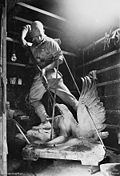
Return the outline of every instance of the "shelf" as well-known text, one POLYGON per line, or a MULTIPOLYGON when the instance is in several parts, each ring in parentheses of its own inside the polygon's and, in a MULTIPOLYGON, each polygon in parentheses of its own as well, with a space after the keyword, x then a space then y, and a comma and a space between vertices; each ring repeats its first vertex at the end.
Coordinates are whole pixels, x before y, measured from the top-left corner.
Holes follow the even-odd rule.
POLYGON ((28 68, 33 68, 35 66, 24 64, 19 63, 7 62, 8 65, 21 67, 28 68))

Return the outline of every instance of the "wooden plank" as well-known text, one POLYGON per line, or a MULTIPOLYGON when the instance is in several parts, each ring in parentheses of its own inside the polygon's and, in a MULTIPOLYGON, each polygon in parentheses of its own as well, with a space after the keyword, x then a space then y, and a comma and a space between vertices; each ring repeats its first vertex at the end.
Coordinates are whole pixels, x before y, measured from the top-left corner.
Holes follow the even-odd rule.
MULTIPOLYGON (((84 48, 84 50, 88 50, 89 48, 93 48, 95 46, 99 44, 104 43, 105 37, 106 36, 103 37, 96 41, 91 43, 91 44, 84 48)), ((120 31, 119 28, 117 29, 113 31, 112 32, 111 36, 112 35, 114 34, 114 32, 120 31)), ((109 36, 109 33, 108 34, 109 36)))
MULTIPOLYGON (((26 24, 31 24, 32 22, 33 21, 29 20, 16 16, 15 16, 12 18, 21 22, 28 23, 26 24)), ((49 27, 45 25, 44 26, 45 29, 53 31, 59 33, 57 32, 61 32, 59 30, 49 27)))
POLYGON ((116 69, 109 70, 105 72, 101 73, 97 75, 98 80, 98 84, 101 83, 111 81, 119 80, 120 76, 120 69, 118 68, 114 68, 116 69))
POLYGON ((62 50, 63 54, 66 55, 74 57, 77 57, 77 55, 73 53, 66 51, 62 50))
POLYGON ((114 125, 106 124, 107 128, 113 129, 117 130, 116 131, 120 129, 120 126, 118 125, 114 125))
MULTIPOLYGON (((95 69, 99 72, 97 73, 105 71, 103 69, 109 68, 113 66, 115 66, 120 63, 120 53, 113 55, 109 57, 105 58, 104 59, 99 61, 100 62, 96 62, 93 64, 90 65, 94 65, 94 69, 97 68, 95 69)), ((88 68, 90 66, 89 64, 88 68)))
MULTIPOLYGON (((105 59, 90 65, 89 66, 87 65, 84 67, 87 72, 91 71, 92 70, 97 70, 97 74, 103 73, 107 71, 115 69, 120 67, 120 54, 116 54, 118 55, 115 55, 109 58, 105 58, 105 59)), ((78 69, 79 72, 81 69, 78 69)))
POLYGON ((113 65, 109 67, 107 67, 97 71, 97 74, 103 73, 107 71, 114 70, 112 69, 117 69, 118 68, 119 69, 120 68, 120 64, 115 64, 117 65, 113 65))
POLYGON ((29 148, 29 146, 27 146, 23 149, 23 153, 24 159, 30 159, 29 156, 34 156, 40 158, 46 158, 59 159, 72 160, 76 160, 81 161, 83 165, 98 165, 99 162, 104 159, 105 153, 105 151, 103 147, 100 143, 95 143, 91 142, 86 139, 80 139, 74 138, 69 140, 65 143, 60 144, 56 146, 49 146, 37 145, 29 148))
POLYGON ((2 156, 2 173, 4 176, 7 175, 7 152, 8 154, 7 147, 6 130, 6 109, 7 93, 7 89, 6 84, 7 86, 6 73, 6 68, 7 52, 6 48, 7 49, 6 39, 7 37, 7 0, 5 0, 5 5, 4 3, 2 17, 3 20, 1 20, 1 24, 2 28, 1 29, 3 28, 3 35, 1 40, 2 42, 2 48, 1 46, 2 51, 0 52, 4 53, 2 55, 2 80, 3 84, 2 91, 2 98, 3 96, 2 103, 2 108, 3 106, 2 111, 2 153, 3 151, 2 156))
POLYGON ((48 16, 59 20, 64 22, 68 21, 66 19, 57 15, 52 13, 38 8, 27 4, 22 2, 18 2, 17 4, 21 6, 29 9, 40 13, 48 16))
POLYGON ((104 58, 105 59, 98 61, 100 62, 95 62, 89 65, 83 65, 83 67, 79 68, 80 67, 76 68, 76 77, 79 77, 79 75, 82 75, 84 71, 84 75, 85 73, 87 74, 92 70, 97 70, 97 75, 100 75, 98 74, 103 73, 107 71, 115 69, 120 67, 120 53, 115 55, 114 55, 110 57, 104 58))
POLYGON ((116 148, 117 151, 117 148, 119 152, 119 146, 117 141, 118 141, 117 137, 117 133, 115 129, 110 128, 106 128, 106 131, 110 132, 109 133, 108 139, 107 137, 104 141, 105 146, 110 146, 108 147, 116 148))
POLYGON ((104 50, 104 42, 103 44, 99 44, 99 45, 89 50, 84 53, 84 63, 86 63, 100 57, 113 51, 117 49, 119 48, 117 48, 113 45, 112 45, 108 48, 107 46, 104 50))
POLYGON ((0 156, 2 156, 3 152, 2 139, 2 134, 3 136, 2 129, 2 116, 0 116, 0 156))
POLYGON ((115 50, 101 56, 94 59, 91 58, 91 61, 88 62, 84 64, 77 67, 76 69, 79 69, 77 68, 81 69, 80 68, 94 63, 95 62, 97 62, 106 58, 112 56, 116 54, 119 54, 120 53, 120 49, 116 50, 115 50))
POLYGON ((7 37, 7 41, 13 42, 19 44, 21 43, 19 41, 14 39, 10 37, 7 37))
MULTIPOLYGON (((2 84, 1 86, 2 80, 1 76, 2 74, 2 63, 3 51, 2 53, 3 47, 2 43, 3 37, 3 24, 2 26, 3 22, 3 15, 2 13, 1 20, 1 37, 0 42, 1 40, 0 44, 1 42, 0 49, 0 107, 2 107, 2 84)), ((2 108, 0 108, 0 174, 4 173, 3 172, 3 144, 2 135, 3 137, 2 131, 3 133, 2 124, 2 108)))
POLYGON ((111 96, 101 97, 101 101, 102 101, 104 105, 106 110, 119 110, 120 108, 120 100, 119 96, 113 96, 115 95, 111 96))
MULTIPOLYGON (((98 80, 96 86, 99 87, 110 86, 108 85, 119 84, 120 82, 120 78, 119 78, 120 76, 119 68, 117 68, 113 70, 109 70, 108 72, 102 73, 99 75, 97 77, 99 81, 98 83, 98 80), (118 79, 116 79, 117 77, 118 79)), ((76 75, 77 84, 79 85, 79 84, 81 77, 83 77, 89 73, 88 71, 84 70, 84 68, 80 70, 83 72, 78 73, 78 72, 76 73, 77 77, 76 75)))
POLYGON ((107 81, 100 83, 97 84, 97 87, 109 85, 113 84, 120 83, 120 79, 116 79, 118 80, 108 81, 107 81))
MULTIPOLYGON (((100 86, 97 87, 98 93, 100 97, 104 96, 115 95, 120 95, 120 82, 117 82, 116 80, 116 84, 114 79, 114 81, 112 84, 108 84, 106 85, 100 86)), ((97 84, 99 85, 99 83, 97 84)))
MULTIPOLYGON (((77 57, 77 55, 68 51, 66 51, 62 50, 63 54, 66 55, 74 57, 77 57)), ((7 37, 7 41, 13 42, 21 45, 21 43, 17 40, 14 39, 10 37, 7 37)))
POLYGON ((120 110, 106 110, 106 123, 110 125, 112 125, 119 126, 120 128, 120 110))
MULTIPOLYGON (((85 48, 84 49, 84 61, 87 62, 90 60, 92 60, 96 58, 112 51, 116 49, 118 49, 119 45, 120 44, 116 45, 114 44, 113 41, 110 40, 108 44, 109 45, 105 45, 108 43, 106 43, 106 39, 104 36, 104 39, 103 37, 101 41, 101 39, 97 42, 93 42, 92 45, 90 45, 85 48)), ((115 32, 116 31, 113 31, 113 35, 115 32)), ((119 27, 118 30, 119 32, 119 27)))
POLYGON ((8 62, 7 64, 11 66, 24 67, 22 68, 28 67, 26 68, 30 68, 34 67, 29 65, 18 63, 8 62))

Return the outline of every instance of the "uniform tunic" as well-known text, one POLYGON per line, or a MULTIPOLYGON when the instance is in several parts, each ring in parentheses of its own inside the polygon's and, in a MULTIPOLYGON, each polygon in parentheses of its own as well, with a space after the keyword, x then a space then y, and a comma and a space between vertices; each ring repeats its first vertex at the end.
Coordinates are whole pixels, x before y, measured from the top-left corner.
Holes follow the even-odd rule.
MULTIPOLYGON (((42 42, 38 44, 33 44, 30 49, 31 49, 32 54, 37 64, 41 69, 50 64, 56 60, 60 60, 60 64, 61 63, 64 57, 62 52, 57 42, 53 39, 45 35, 45 36, 42 42)), ((56 90, 56 95, 57 95, 66 103, 70 105, 76 110, 78 105, 78 102, 75 97, 71 94, 69 90, 63 82, 62 75, 58 72, 57 72, 56 68, 55 68, 46 72, 46 76, 48 83, 49 90, 53 92, 56 90)), ((46 88, 44 87, 42 77, 41 78, 40 74, 37 74, 34 79, 32 86, 30 90, 30 102, 32 103, 41 100, 43 96, 46 91, 46 88)), ((30 32, 30 25, 27 25, 26 27, 30 32)))

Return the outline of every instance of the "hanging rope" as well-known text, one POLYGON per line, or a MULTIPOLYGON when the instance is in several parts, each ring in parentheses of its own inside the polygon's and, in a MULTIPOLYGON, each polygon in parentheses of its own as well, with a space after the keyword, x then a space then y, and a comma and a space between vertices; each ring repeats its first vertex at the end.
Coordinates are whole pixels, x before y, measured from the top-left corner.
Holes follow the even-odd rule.
POLYGON ((94 126, 96 133, 97 134, 99 139, 100 139, 100 141, 106 151, 106 148, 101 137, 100 136, 95 123, 88 108, 89 107, 85 106, 87 110, 88 114, 89 114, 94 126))
POLYGON ((75 78, 74 78, 72 73, 69 67, 65 58, 64 57, 64 61, 67 67, 73 81, 77 90, 80 96, 80 91, 75 80, 75 78))
POLYGON ((56 94, 58 83, 57 82, 58 74, 59 64, 59 60, 57 60, 57 65, 56 78, 56 84, 55 91, 53 99, 53 105, 52 118, 51 131, 51 139, 55 138, 54 137, 54 126, 53 128, 54 124, 55 110, 56 98, 56 94))
POLYGON ((84 61, 84 57, 85 51, 83 49, 83 76, 85 76, 85 68, 84 61))
MULTIPOLYGON (((89 114, 92 121, 97 134, 99 139, 100 139, 101 144, 103 145, 104 149, 106 149, 106 148, 101 137, 100 136, 98 131, 96 127, 96 125, 91 115, 87 106, 85 106, 89 114)), ((72 73, 69 67, 65 58, 64 59, 65 63, 71 76, 74 83, 79 94, 80 95, 81 94, 79 89, 74 78, 72 73)))

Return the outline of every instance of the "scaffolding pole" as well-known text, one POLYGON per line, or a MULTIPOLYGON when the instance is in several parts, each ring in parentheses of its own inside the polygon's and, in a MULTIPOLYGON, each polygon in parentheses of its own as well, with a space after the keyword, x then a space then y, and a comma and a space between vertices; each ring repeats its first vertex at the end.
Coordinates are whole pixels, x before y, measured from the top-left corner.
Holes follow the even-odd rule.
POLYGON ((6 72, 6 60, 7 52, 6 48, 7 30, 7 0, 4 0, 2 6, 1 26, 1 37, 0 58, 0 74, 1 90, 0 88, 1 94, 1 110, 0 114, 1 122, 0 120, 1 126, 1 134, 2 132, 1 141, 2 139, 1 148, 1 152, 2 154, 0 158, 1 162, 0 171, 1 172, 0 175, 7 176, 7 152, 8 154, 7 147, 7 142, 6 135, 7 137, 6 122, 6 111, 7 93, 7 88, 6 83, 7 85, 6 72))

